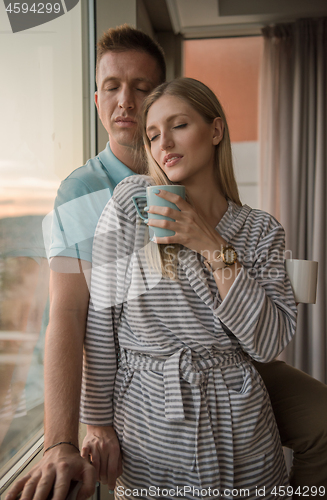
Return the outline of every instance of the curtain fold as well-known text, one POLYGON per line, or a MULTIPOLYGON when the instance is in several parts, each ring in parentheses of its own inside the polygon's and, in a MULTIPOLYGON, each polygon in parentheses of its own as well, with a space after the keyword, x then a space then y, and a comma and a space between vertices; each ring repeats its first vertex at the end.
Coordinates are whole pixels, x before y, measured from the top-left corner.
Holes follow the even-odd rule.
POLYGON ((327 106, 327 18, 303 19, 293 23, 270 26, 263 29, 264 46, 261 76, 259 130, 260 152, 260 196, 261 208, 274 215, 283 225, 286 231, 287 257, 319 261, 317 303, 313 305, 299 304, 299 308, 297 333, 293 341, 283 354, 283 358, 288 362, 326 383, 327 379, 327 316, 326 312, 327 300, 327 263, 326 254, 327 232, 327 204, 326 200, 327 184, 327 130, 326 126, 327 106))

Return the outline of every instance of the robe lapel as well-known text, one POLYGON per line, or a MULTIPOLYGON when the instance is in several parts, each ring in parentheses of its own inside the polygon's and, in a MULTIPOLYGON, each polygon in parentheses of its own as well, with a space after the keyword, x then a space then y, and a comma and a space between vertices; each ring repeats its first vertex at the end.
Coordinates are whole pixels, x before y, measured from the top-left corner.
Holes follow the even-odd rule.
MULTIPOLYGON (((184 247, 179 254, 179 266, 183 269, 192 289, 196 292, 199 297, 206 305, 212 309, 214 308, 214 297, 210 289, 206 276, 205 268, 196 252, 193 251, 184 247)), ((252 209, 246 205, 239 207, 234 202, 229 201, 228 209, 219 223, 216 229, 227 242, 232 242, 233 238, 240 230, 244 224, 245 221, 252 209)))
POLYGON ((234 236, 240 231, 244 224, 248 216, 252 209, 248 206, 244 205, 241 207, 237 206, 234 202, 229 201, 228 209, 220 221, 216 228, 220 235, 229 243, 231 243, 234 236))
POLYGON ((192 289, 196 292, 199 297, 208 307, 213 308, 214 306, 214 298, 211 291, 207 281, 206 274, 204 267, 198 257, 197 253, 186 248, 183 248, 179 256, 179 266, 183 269, 192 289))

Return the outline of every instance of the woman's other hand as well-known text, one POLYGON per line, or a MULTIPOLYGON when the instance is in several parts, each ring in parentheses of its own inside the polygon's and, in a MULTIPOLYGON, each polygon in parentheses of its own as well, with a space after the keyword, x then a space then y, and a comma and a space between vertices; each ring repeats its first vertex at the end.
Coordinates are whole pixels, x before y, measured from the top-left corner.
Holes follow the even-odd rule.
POLYGON ((87 434, 83 441, 81 453, 82 457, 87 459, 89 458, 96 471, 97 480, 104 484, 107 484, 109 489, 113 490, 115 486, 116 480, 122 473, 122 463, 120 445, 115 430, 110 426, 95 426, 87 425, 87 434))

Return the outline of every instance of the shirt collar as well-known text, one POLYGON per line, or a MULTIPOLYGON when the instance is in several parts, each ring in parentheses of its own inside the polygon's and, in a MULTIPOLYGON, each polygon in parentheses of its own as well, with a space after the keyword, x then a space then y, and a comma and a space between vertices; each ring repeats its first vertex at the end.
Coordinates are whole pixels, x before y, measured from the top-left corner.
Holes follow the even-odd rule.
POLYGON ((114 183, 117 184, 122 180, 127 177, 135 174, 135 172, 133 171, 123 163, 115 156, 111 150, 109 142, 108 142, 105 149, 98 155, 99 159, 109 174, 114 183))

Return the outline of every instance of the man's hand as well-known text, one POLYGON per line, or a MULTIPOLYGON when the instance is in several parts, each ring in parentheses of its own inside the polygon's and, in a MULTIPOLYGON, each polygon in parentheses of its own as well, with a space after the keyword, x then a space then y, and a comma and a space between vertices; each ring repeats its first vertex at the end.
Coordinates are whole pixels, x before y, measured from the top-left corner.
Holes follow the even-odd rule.
POLYGON ((78 452, 69 445, 61 445, 48 451, 37 465, 31 469, 31 471, 21 479, 17 481, 6 496, 5 500, 14 500, 21 493, 21 500, 46 500, 53 487, 53 493, 52 500, 65 500, 70 487, 71 481, 78 481, 82 483, 77 495, 76 500, 86 500, 95 492, 96 474, 95 468, 86 460, 80 456, 78 452))
POLYGON ((109 489, 113 490, 115 486, 116 480, 122 473, 122 464, 120 446, 114 428, 109 426, 93 426, 87 425, 87 434, 83 442, 81 454, 85 459, 91 458, 91 462, 95 469, 97 478, 102 484, 107 484, 109 489))

